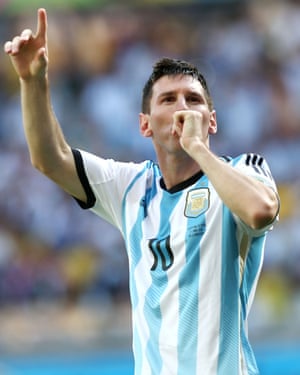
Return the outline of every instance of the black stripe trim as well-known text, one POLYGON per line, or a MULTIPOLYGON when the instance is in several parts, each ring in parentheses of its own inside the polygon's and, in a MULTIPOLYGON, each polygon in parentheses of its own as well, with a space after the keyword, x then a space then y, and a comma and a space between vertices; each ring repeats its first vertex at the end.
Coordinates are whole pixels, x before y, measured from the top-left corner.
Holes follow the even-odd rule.
POLYGON ((249 165, 250 163, 251 158, 251 154, 247 154, 246 161, 246 165, 249 165))
POLYGON ((269 177, 268 173, 267 172, 263 167, 264 158, 261 156, 257 154, 247 154, 246 161, 246 165, 250 166, 251 165, 258 174, 263 174, 267 177, 269 177))
POLYGON ((83 188, 86 194, 87 200, 88 201, 84 202, 79 200, 75 197, 74 198, 82 209, 89 209, 93 207, 96 201, 96 198, 91 187, 86 174, 84 167, 83 159, 81 154, 79 150, 75 149, 72 149, 72 151, 76 168, 77 173, 83 188))
POLYGON ((161 178, 160 183, 161 188, 167 191, 172 194, 180 191, 192 185, 198 181, 203 175, 203 173, 204 172, 200 171, 199 172, 187 179, 188 180, 183 181, 169 189, 167 189, 164 181, 163 178, 161 178))
POLYGON ((226 155, 222 155, 221 158, 222 159, 227 162, 229 162, 233 159, 231 157, 226 155))
POLYGON ((252 162, 255 166, 258 156, 256 154, 253 156, 252 162))

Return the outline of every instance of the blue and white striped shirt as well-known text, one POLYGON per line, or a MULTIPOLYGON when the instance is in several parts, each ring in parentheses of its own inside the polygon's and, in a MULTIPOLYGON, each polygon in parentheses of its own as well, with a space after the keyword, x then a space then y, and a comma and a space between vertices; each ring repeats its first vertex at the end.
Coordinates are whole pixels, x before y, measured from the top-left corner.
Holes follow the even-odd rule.
MULTIPOLYGON (((272 225, 260 231, 253 231, 248 227, 226 207, 205 175, 197 174, 171 191, 164 189, 161 173, 158 166, 150 161, 137 164, 105 160, 85 152, 75 150, 78 170, 81 180, 89 195, 94 197, 90 201, 91 210, 118 228, 124 237, 128 254, 130 271, 130 293, 132 305, 133 343, 136 375, 254 375, 259 374, 247 334, 247 318, 253 299, 262 264, 266 234, 272 225)), ((262 157, 252 154, 245 154, 229 161, 234 167, 276 189, 268 165, 262 157)))

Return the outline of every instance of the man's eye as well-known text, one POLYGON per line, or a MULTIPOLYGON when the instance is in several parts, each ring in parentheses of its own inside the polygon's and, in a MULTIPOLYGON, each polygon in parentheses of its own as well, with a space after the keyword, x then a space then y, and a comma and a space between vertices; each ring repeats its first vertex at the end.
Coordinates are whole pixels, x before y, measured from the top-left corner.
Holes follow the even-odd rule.
POLYGON ((174 97, 170 96, 163 98, 163 102, 168 102, 166 103, 170 102, 173 102, 175 100, 174 97))
POLYGON ((200 98, 198 97, 194 97, 193 95, 191 98, 190 96, 187 100, 193 103, 199 103, 200 102, 200 98))

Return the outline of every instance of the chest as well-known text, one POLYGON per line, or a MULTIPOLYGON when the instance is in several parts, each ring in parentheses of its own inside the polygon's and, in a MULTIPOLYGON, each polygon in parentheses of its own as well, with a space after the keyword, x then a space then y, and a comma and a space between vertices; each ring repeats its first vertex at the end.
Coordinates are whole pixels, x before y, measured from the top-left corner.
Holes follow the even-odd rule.
POLYGON ((208 243, 216 248, 215 243, 219 239, 213 233, 221 219, 222 207, 221 201, 213 189, 207 184, 193 186, 173 194, 160 189, 154 192, 150 189, 138 198, 133 195, 128 197, 130 201, 127 205, 128 209, 126 213, 127 221, 127 245, 130 258, 135 262, 142 260, 146 263, 146 268, 153 270, 160 269, 164 271, 187 263, 199 254, 200 246, 204 253, 208 243))

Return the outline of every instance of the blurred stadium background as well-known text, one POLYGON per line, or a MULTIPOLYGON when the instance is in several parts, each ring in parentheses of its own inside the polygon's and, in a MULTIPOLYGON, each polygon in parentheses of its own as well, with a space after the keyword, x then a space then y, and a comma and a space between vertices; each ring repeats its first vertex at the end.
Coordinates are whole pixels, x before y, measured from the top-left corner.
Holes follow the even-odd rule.
MULTIPOLYGON (((263 272, 250 318, 249 329, 262 375, 300 375, 300 369, 300 187, 300 0, 201 1, 157 1, 35 0, 0 0, 0 32, 1 44, 26 27, 36 28, 36 7, 43 6, 48 10, 49 26, 50 75, 54 108, 71 145, 122 160, 140 160, 154 157, 150 141, 139 137, 138 116, 142 86, 155 60, 163 55, 188 59, 200 66, 210 85, 218 115, 219 133, 211 142, 215 153, 234 155, 244 152, 258 152, 267 158, 278 185, 282 201, 281 220, 268 238, 263 272)), ((7 57, 2 52, 0 64, 0 303, 0 375, 94 375, 132 374, 130 312, 127 284, 127 260, 122 240, 115 230, 89 212, 83 212, 74 201, 31 167, 22 128, 18 82, 7 57)))

